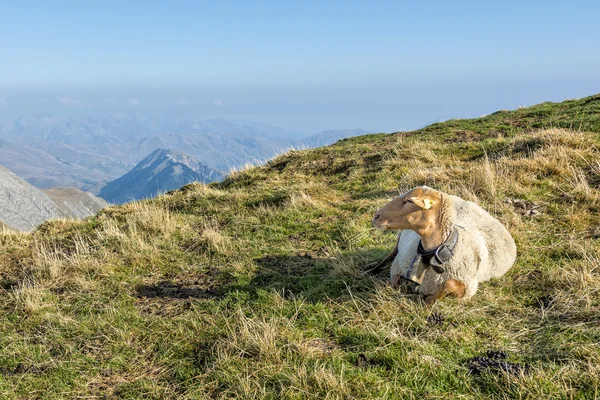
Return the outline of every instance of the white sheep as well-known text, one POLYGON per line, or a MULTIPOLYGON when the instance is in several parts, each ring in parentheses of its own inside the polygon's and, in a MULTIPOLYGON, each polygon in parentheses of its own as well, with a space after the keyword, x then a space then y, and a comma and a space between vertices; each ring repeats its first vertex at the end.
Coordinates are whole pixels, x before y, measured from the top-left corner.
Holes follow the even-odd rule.
POLYGON ((431 303, 451 294, 461 299, 468 299, 474 295, 480 282, 504 275, 514 263, 516 258, 516 247, 513 239, 505 227, 497 220, 476 204, 458 197, 437 191, 426 186, 422 186, 413 189, 407 193, 394 199, 377 211, 373 219, 373 225, 382 230, 400 230, 396 248, 378 267, 393 259, 390 271, 390 282, 396 287, 400 279, 405 278, 416 283, 415 291, 426 296, 426 302, 431 303))

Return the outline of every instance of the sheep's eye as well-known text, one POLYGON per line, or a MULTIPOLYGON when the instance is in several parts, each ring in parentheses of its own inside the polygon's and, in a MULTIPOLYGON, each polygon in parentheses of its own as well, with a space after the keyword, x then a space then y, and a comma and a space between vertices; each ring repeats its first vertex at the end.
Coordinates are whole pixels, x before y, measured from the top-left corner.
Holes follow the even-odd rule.
POLYGON ((410 203, 414 203, 412 200, 408 199, 404 201, 406 202, 405 203, 409 202, 410 203))

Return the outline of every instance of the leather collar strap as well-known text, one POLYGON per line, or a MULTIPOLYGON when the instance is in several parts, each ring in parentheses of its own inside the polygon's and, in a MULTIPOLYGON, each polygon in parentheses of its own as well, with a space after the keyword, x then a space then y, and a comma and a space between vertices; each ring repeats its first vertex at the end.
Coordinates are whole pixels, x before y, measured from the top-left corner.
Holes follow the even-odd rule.
POLYGON ((446 241, 438 247, 432 250, 425 250, 420 240, 417 251, 421 258, 421 260, 425 266, 430 266, 439 274, 446 272, 442 265, 447 262, 452 257, 454 249, 458 241, 459 234, 458 233, 458 229, 454 225, 452 232, 446 241))

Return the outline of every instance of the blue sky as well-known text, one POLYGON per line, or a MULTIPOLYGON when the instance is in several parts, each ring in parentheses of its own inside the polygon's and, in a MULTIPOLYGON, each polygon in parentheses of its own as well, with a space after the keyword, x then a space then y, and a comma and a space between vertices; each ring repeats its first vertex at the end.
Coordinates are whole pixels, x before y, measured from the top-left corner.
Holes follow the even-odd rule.
POLYGON ((362 1, 87 1, 0 1, 0 117, 37 112, 68 113, 92 113, 120 109, 146 113, 179 112, 205 117, 218 115, 262 120, 302 131, 359 126, 372 130, 408 129, 443 118, 467 116, 549 100, 558 101, 600 92, 600 29, 597 25, 600 1, 531 1, 525 2, 443 1, 415 2, 362 1))

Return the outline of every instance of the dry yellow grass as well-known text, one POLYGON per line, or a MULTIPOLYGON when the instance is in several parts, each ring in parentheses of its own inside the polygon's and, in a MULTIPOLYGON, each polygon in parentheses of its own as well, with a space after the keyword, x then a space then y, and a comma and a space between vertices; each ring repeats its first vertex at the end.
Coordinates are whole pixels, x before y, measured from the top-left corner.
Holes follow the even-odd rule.
POLYGON ((600 394, 600 239, 599 223, 600 144, 595 134, 548 128, 511 137, 489 138, 483 141, 447 140, 391 135, 352 139, 331 147, 303 152, 291 151, 264 166, 236 171, 221 185, 191 184, 180 191, 153 200, 113 207, 86 221, 50 221, 30 236, 0 230, 0 271, 3 283, 0 353, 0 397, 7 398, 234 398, 595 398, 600 394), (484 284, 471 302, 448 300, 429 308, 414 294, 389 288, 384 277, 360 277, 359 270, 382 257, 391 249, 396 235, 376 232, 370 226, 371 213, 396 194, 423 183, 479 203, 506 224, 520 248, 517 264, 504 278, 484 284), (485 351, 500 349, 509 353, 512 362, 531 364, 529 375, 469 374, 468 359, 485 351), (516 198, 540 205, 540 215, 523 215, 507 200, 516 198), (443 317, 439 323, 432 317, 433 312, 443 317))

